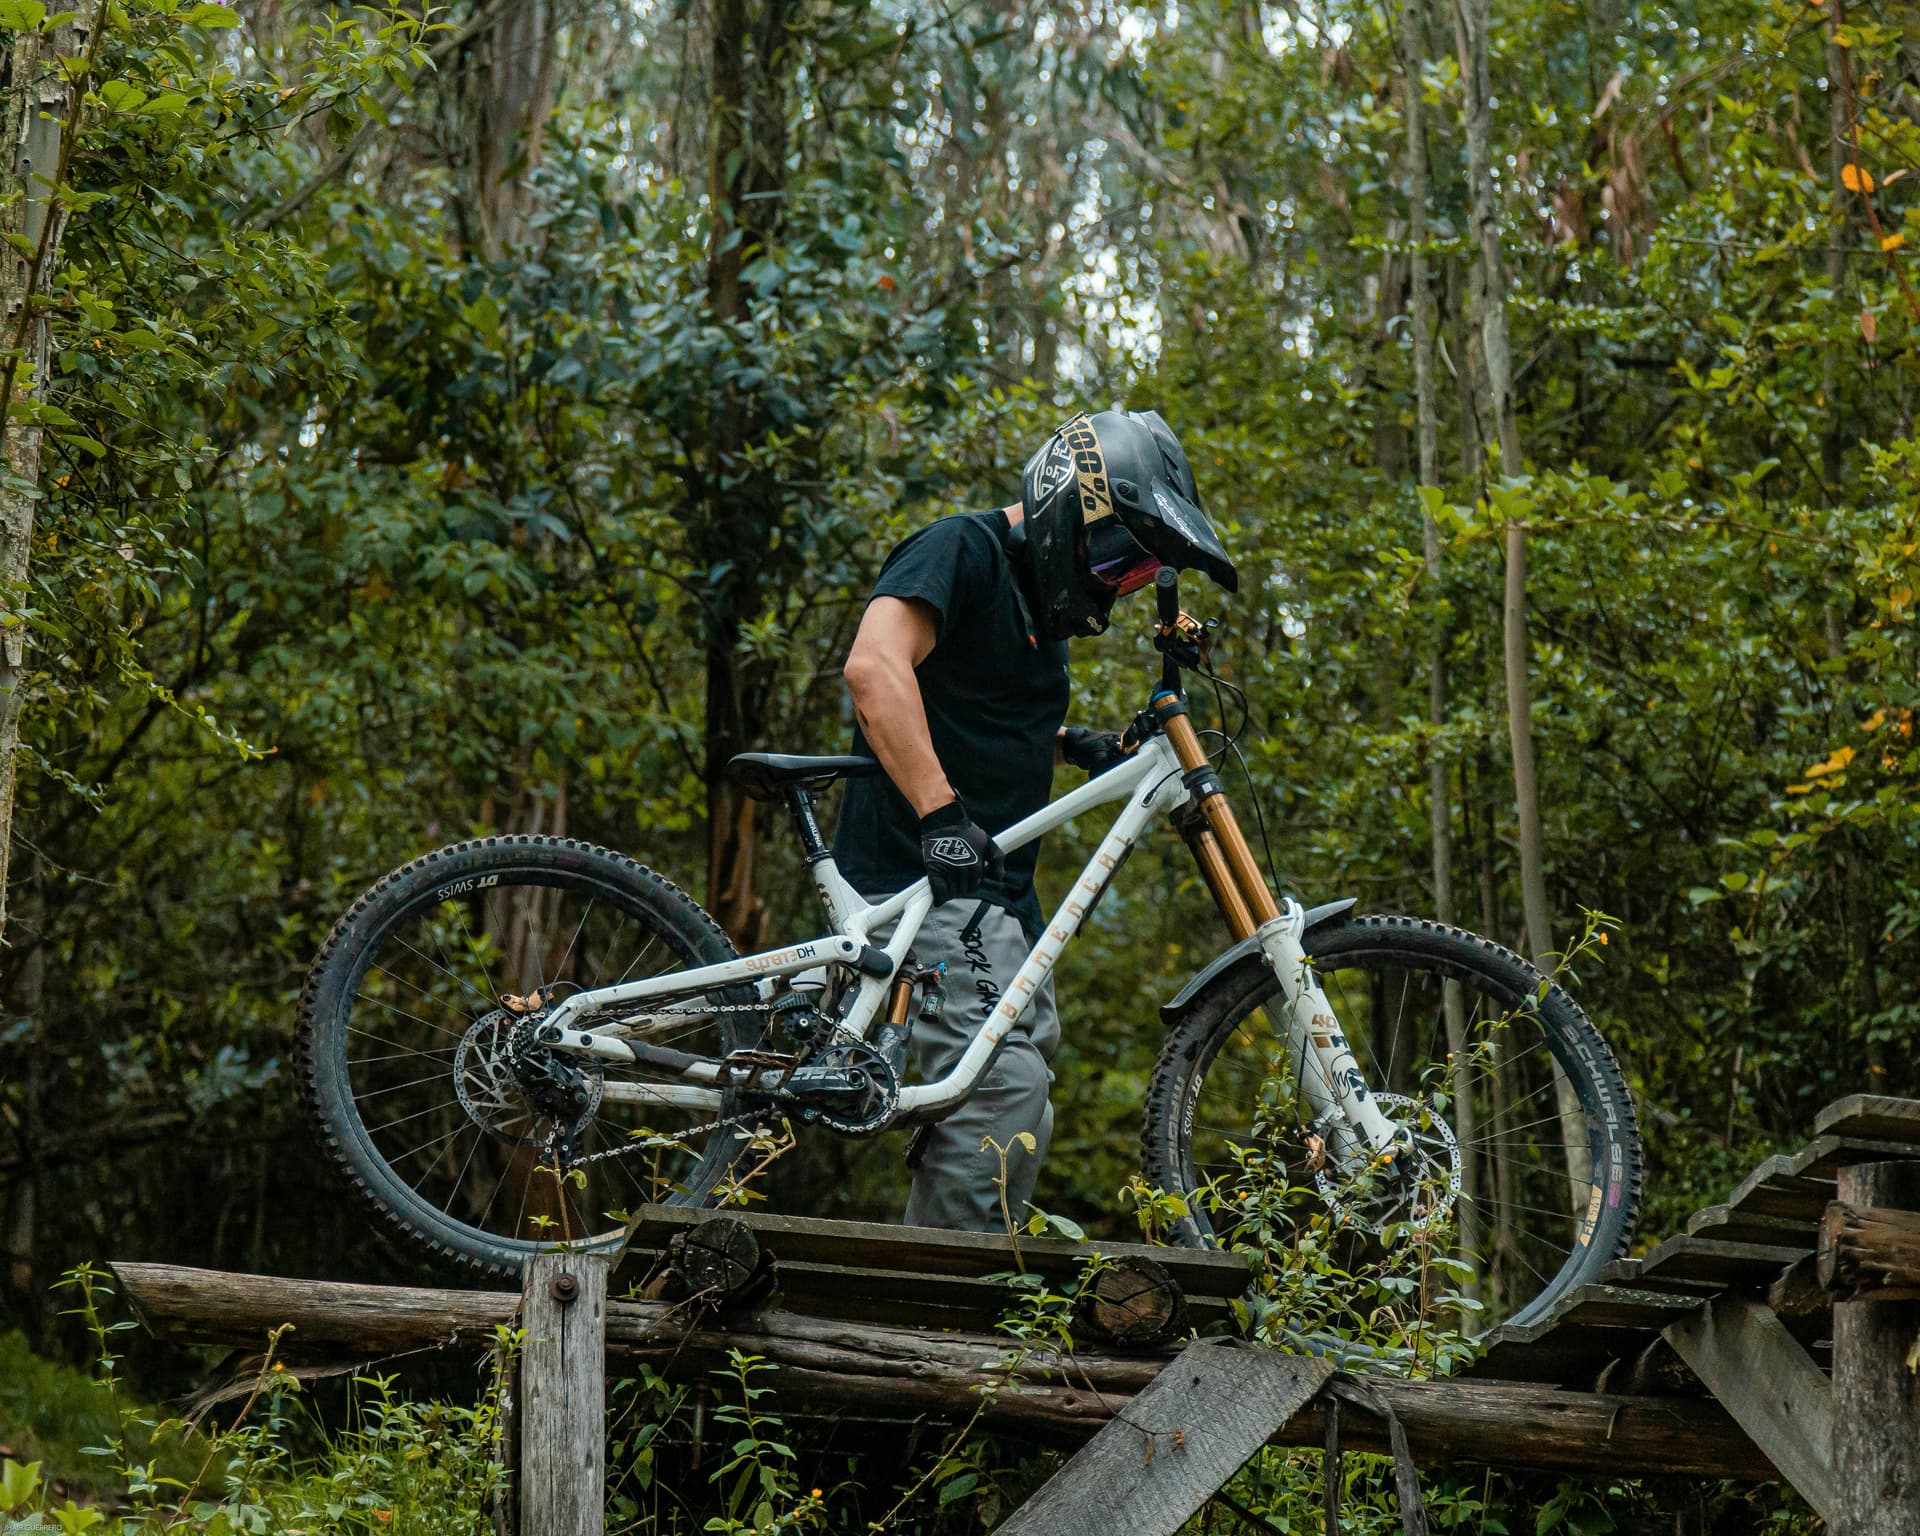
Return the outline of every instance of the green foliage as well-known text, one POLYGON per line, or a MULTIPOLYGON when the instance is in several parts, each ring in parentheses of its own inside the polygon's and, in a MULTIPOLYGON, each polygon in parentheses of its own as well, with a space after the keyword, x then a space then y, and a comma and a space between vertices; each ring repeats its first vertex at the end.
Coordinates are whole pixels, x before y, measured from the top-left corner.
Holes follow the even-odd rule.
MULTIPOLYGON (((1580 994, 1627 1067, 1649 1139, 1647 1235, 1669 1231, 1845 1091, 1920 1091, 1916 569, 1920 529, 1911 284, 1920 240, 1913 47, 1874 18, 1847 23, 1848 80, 1828 80, 1828 16, 1795 0, 1497 8, 1492 70, 1523 461, 1484 474, 1471 379, 1458 69, 1441 11, 1416 82, 1428 109, 1443 484, 1415 489, 1401 91, 1390 7, 800 5, 775 56, 748 49, 739 149, 719 156, 706 6, 568 12, 538 141, 491 142, 482 49, 440 49, 481 7, 434 12, 169 4, 109 7, 66 185, 63 253, 37 304, 55 337, 30 584, 5 601, 32 641, 0 1064, 1 1178, 33 1278, 5 1298, 34 1346, 76 1340, 43 1306, 44 1279, 107 1241, 233 1266, 391 1277, 417 1261, 376 1247, 357 1206, 312 1182, 311 1138, 285 1070, 301 972, 350 895, 423 847, 477 830, 558 830, 618 846, 689 882, 710 869, 711 754, 739 747, 840 748, 849 724, 836 672, 877 560, 934 512, 1006 502, 1037 436, 1080 403, 1152 403, 1178 426, 1243 574, 1221 650, 1251 702, 1241 814, 1260 806, 1283 884, 1381 910, 1431 911, 1429 764, 1445 768, 1461 922, 1512 945, 1521 936, 1501 649, 1504 527, 1527 527, 1533 711, 1553 908, 1618 916, 1580 994), (1440 636, 1445 718, 1429 720, 1428 649, 1440 636), (1838 177, 1826 151, 1834 104, 1847 122, 1838 177), (1423 561, 1422 512, 1442 536, 1438 576, 1423 561)), ((1138 1111, 1161 1034, 1154 1008, 1220 947, 1218 923, 1181 849, 1144 846, 1060 969, 1059 1121, 1038 1197, 1098 1238, 1163 1231, 1185 1193, 1134 1189, 1138 1111)), ((903 1176, 892 1153, 803 1143, 774 1181, 784 1204, 874 1216, 896 1210, 903 1176)), ((1117 724, 1139 707, 1149 674, 1140 613, 1123 606, 1115 633, 1075 652, 1076 718, 1117 724)), ((1316 1271, 1310 1223, 1271 1295, 1342 1329, 1404 1320, 1404 1294, 1316 1271)), ((753 851, 765 932, 812 926, 796 852, 763 824, 753 851)), ((1072 828, 1047 852, 1042 896, 1059 895, 1094 833, 1072 828)), ((995 1483, 989 1455, 943 1476, 955 1519, 995 1483)), ((48 26, 50 7, 10 0, 0 28, 48 26)))
MULTIPOLYGON (((111 1523, 131 1536, 187 1529, 213 1536, 300 1530, 318 1536, 426 1535, 443 1532, 479 1535, 492 1529, 492 1506, 506 1488, 506 1471, 495 1458, 499 1402, 492 1392, 476 1407, 417 1401, 397 1392, 392 1378, 361 1376, 344 1423, 323 1428, 302 1412, 300 1380, 272 1356, 277 1334, 232 1423, 207 1435, 178 1420, 161 1418, 125 1397, 115 1340, 137 1324, 110 1317, 112 1289, 104 1272, 83 1264, 59 1283, 93 1344, 91 1377, 17 1353, 18 1375, 10 1374, 0 1425, 23 1424, 55 1464, 0 1462, 0 1512, 9 1532, 76 1532, 111 1523), (94 1443, 73 1445, 74 1431, 83 1430, 94 1443)), ((495 1345, 504 1358, 514 1346, 505 1332, 495 1345)))

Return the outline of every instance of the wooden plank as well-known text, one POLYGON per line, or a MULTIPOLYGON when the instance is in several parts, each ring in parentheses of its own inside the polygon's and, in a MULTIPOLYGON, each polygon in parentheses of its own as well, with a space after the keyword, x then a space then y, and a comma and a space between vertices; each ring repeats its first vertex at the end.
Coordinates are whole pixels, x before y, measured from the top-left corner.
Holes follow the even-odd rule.
POLYGON ((1830 1134, 1920 1145, 1920 1100, 1855 1093, 1830 1104, 1815 1117, 1814 1130, 1816 1135, 1830 1134))
MULTIPOLYGON (((1835 1131, 1819 1135, 1798 1151, 1769 1157, 1740 1183, 1723 1209, 1741 1217, 1816 1223, 1834 1191, 1833 1181, 1839 1169, 1864 1163, 1916 1156, 1914 1144, 1897 1138, 1877 1138, 1835 1131)), ((1836 1123, 1868 1125, 1888 1123, 1867 1117, 1842 1118, 1836 1123)), ((1907 1100, 1878 1099, 1870 1102, 1898 1107, 1913 1103, 1907 1100)), ((1869 1096, 1854 1096, 1865 1102, 1869 1096)))
MULTIPOLYGON (((1015 1388, 982 1399, 981 1387, 1006 1384, 1010 1339, 984 1333, 941 1333, 767 1312, 700 1320, 672 1303, 614 1301, 607 1308, 608 1355, 650 1365, 678 1381, 697 1381, 725 1363, 730 1349, 759 1355, 777 1366, 780 1411, 831 1414, 843 1421, 966 1420, 983 1402, 982 1427, 1039 1442, 1077 1445, 1121 1412, 1172 1358, 1121 1354, 1081 1346, 1069 1360, 1040 1352, 1023 1358, 1015 1388)), ((1404 1381, 1369 1377, 1406 1425, 1416 1459, 1612 1474, 1629 1465, 1642 1474, 1765 1479, 1774 1475, 1766 1459, 1725 1411, 1710 1402, 1589 1393, 1501 1380, 1404 1381)), ((157 1335, 173 1341, 258 1348, 274 1326, 294 1324, 285 1344, 324 1358, 358 1360, 446 1344, 474 1350, 491 1344, 493 1324, 511 1319, 519 1301, 515 1294, 359 1286, 121 1262, 114 1265, 123 1292, 157 1335)), ((1321 1445, 1325 1416, 1311 1407, 1287 1423, 1278 1444, 1321 1445)), ((1382 1427, 1349 1414, 1342 1421, 1343 1441, 1356 1450, 1388 1450, 1382 1427)), ((1584 1336, 1619 1340, 1629 1335, 1600 1329, 1584 1336)))
POLYGON ((1652 1289, 1670 1289, 1673 1285, 1765 1288, 1782 1270, 1812 1249, 1811 1237, 1805 1246, 1766 1245, 1722 1242, 1706 1238, 1676 1237, 1665 1240, 1643 1258, 1635 1280, 1636 1286, 1652 1289))
POLYGON ((1554 1308, 1547 1321, 1555 1328, 1574 1327, 1630 1330, 1651 1335, 1698 1304, 1697 1299, 1671 1292, 1596 1283, 1580 1286, 1554 1308))
POLYGON ((1685 1235, 1703 1237, 1720 1241, 1794 1247, 1807 1239, 1809 1230, 1807 1222, 1788 1218, 1765 1216, 1746 1211, 1735 1210, 1729 1203, 1700 1209, 1690 1217, 1685 1228, 1685 1235))
MULTIPOLYGON (((785 1304, 816 1315, 912 1323, 918 1317, 928 1326, 945 1327, 993 1324, 1015 1304, 1019 1293, 1005 1281, 939 1274, 923 1275, 899 1270, 781 1261, 776 1254, 776 1289, 785 1304)), ((1222 1321, 1230 1315, 1230 1302, 1218 1295, 1190 1298, 1188 1310, 1195 1324, 1222 1321)))
POLYGON ((579 1253, 538 1254, 527 1263, 521 1309, 525 1339, 520 1359, 520 1536, 600 1536, 605 1528, 604 1489, 606 1318, 609 1260, 603 1255, 579 1253))
POLYGON ((1907 1142, 1834 1135, 1819 1137, 1794 1156, 1795 1172, 1802 1177, 1823 1180, 1835 1178, 1840 1169, 1865 1163, 1920 1158, 1920 1148, 1907 1142))
MULTIPOLYGON (((1071 1278, 1094 1251, 1112 1257, 1131 1255, 1153 1259, 1164 1267, 1188 1297, 1237 1297, 1249 1283, 1246 1257, 1214 1250, 1102 1241, 1082 1244, 1055 1238, 1021 1238, 1017 1257, 1012 1243, 1004 1234, 988 1234, 797 1216, 744 1210, 724 1213, 745 1222, 777 1263, 798 1262, 821 1265, 851 1262, 872 1272, 886 1268, 919 1275, 983 1276, 1024 1267, 1052 1278, 1071 1278)), ((641 1206, 631 1248, 636 1253, 662 1252, 672 1235, 717 1214, 683 1207, 641 1206)))
MULTIPOLYGON (((1833 1509, 1821 1508, 1835 1536, 1911 1536, 1920 1529, 1920 1399, 1907 1358, 1920 1332, 1920 1302, 1909 1293, 1899 1300, 1870 1296, 1840 1302, 1834 1309, 1834 1403, 1846 1427, 1833 1446, 1837 1503, 1833 1509)), ((1843 1171, 1838 1185, 1842 1204, 1857 1211, 1876 1209, 1912 1215, 1920 1211, 1920 1162, 1867 1165, 1843 1171)))
POLYGON ((1005 1536, 1108 1536, 1124 1530, 1131 1536, 1172 1536, 1252 1455, 1278 1433, 1334 1374, 1332 1364, 1317 1358, 1285 1355, 1240 1340, 1218 1339, 1196 1343, 1131 1402, 1124 1420, 1109 1422, 998 1529, 1005 1536))
POLYGON ((1617 1365, 1631 1362, 1668 1322, 1691 1311, 1699 1302, 1699 1295, 1636 1289, 1604 1284, 1588 1284, 1569 1294, 1538 1324, 1497 1329, 1485 1339, 1483 1354, 1459 1375, 1471 1379, 1549 1382, 1580 1390, 1592 1389, 1617 1365))
POLYGON ((1571 1328, 1545 1330, 1536 1325, 1510 1334, 1500 1329, 1479 1359, 1459 1374, 1459 1380, 1537 1383, 1579 1391, 1591 1390, 1615 1363, 1630 1358, 1641 1347, 1643 1336, 1634 1330, 1571 1328))
POLYGON ((1680 1357, 1759 1446, 1782 1475, 1830 1522, 1836 1496, 1833 1471, 1834 1405, 1832 1389, 1818 1367, 1763 1303, 1742 1296, 1726 1295, 1666 1328, 1665 1337, 1680 1357))
POLYGON ((1817 1222, 1826 1205, 1833 1197, 1834 1186, 1831 1179, 1808 1179, 1798 1171, 1806 1165, 1798 1162, 1796 1155, 1779 1154, 1765 1160, 1738 1186, 1727 1203, 1730 1208, 1744 1214, 1785 1218, 1800 1222, 1817 1222))

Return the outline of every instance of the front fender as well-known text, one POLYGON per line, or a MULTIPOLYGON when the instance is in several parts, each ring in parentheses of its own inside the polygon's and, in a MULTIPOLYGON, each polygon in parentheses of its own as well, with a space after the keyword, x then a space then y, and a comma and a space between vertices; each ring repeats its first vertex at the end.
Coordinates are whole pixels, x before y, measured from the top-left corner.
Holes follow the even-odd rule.
MULTIPOLYGON (((1216 979, 1243 964, 1253 963, 1264 967, 1266 962, 1257 937, 1248 937, 1223 952, 1192 977, 1172 1000, 1161 1006, 1162 1024, 1170 1030, 1183 1019, 1199 995, 1216 979)), ((1357 904, 1357 898, 1346 898, 1306 909, 1303 932, 1345 914, 1357 904)))

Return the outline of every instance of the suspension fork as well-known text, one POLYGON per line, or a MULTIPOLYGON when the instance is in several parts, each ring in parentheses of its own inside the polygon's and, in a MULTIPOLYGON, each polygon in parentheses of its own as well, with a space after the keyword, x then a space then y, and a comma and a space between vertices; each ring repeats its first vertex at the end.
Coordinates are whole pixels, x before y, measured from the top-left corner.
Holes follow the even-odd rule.
POLYGON ((1336 1159, 1344 1163, 1366 1154, 1391 1155, 1402 1138, 1376 1102, 1303 949, 1304 911, 1296 901, 1277 902, 1238 824, 1218 775, 1199 742, 1181 693, 1165 686, 1151 700, 1150 711, 1177 755, 1189 800, 1177 824, 1236 943, 1254 937, 1287 995, 1280 1022, 1305 1098, 1336 1159))

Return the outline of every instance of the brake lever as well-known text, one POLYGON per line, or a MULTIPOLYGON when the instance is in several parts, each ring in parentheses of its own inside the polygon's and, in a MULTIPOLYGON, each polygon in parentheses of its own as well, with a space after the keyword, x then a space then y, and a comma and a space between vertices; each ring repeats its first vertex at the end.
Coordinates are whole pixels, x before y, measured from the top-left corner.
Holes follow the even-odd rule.
POLYGON ((1172 626, 1156 625, 1154 645, 1157 652, 1172 659, 1179 667, 1200 668, 1210 659, 1211 633, 1220 626, 1217 618, 1203 622, 1182 611, 1172 626))
POLYGON ((1129 756, 1138 751, 1140 747, 1158 731, 1158 723, 1149 710, 1141 710, 1121 733, 1119 746, 1122 753, 1129 756))

